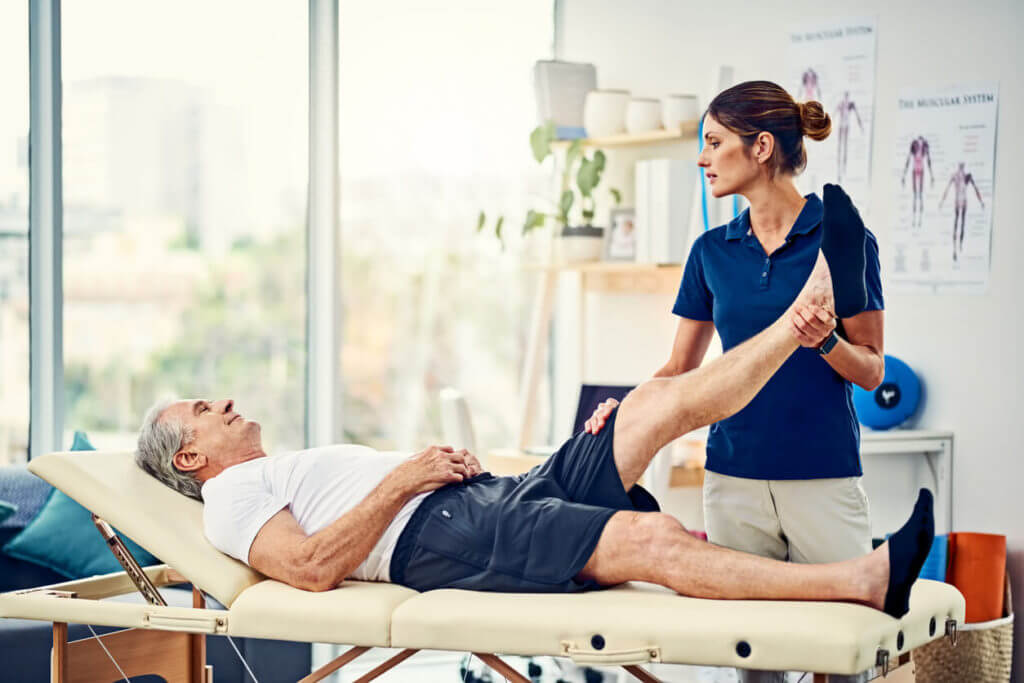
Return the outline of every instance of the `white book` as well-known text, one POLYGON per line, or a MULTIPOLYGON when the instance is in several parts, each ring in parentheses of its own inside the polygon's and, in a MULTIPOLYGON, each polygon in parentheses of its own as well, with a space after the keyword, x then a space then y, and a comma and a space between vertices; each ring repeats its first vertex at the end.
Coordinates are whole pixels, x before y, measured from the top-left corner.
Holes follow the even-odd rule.
POLYGON ((696 165, 691 161, 668 159, 659 159, 646 162, 646 194, 644 202, 646 208, 647 246, 644 262, 658 264, 680 264, 685 260, 690 242, 690 226, 693 189, 696 178, 696 165))
POLYGON ((641 160, 636 163, 635 174, 635 213, 634 222, 636 251, 635 262, 640 263, 651 263, 650 253, 651 235, 651 194, 650 181, 651 161, 641 160))

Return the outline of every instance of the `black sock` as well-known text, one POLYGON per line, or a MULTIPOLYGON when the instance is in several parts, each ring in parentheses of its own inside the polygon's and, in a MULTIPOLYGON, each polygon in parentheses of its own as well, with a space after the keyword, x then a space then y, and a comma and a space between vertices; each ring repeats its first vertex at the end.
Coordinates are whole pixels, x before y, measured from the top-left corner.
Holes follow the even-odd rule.
POLYGON ((888 549, 890 568, 889 582, 883 609, 889 615, 898 618, 909 612, 909 599, 911 588, 917 578, 934 542, 933 498, 929 490, 922 488, 910 518, 903 527, 888 539, 888 549))
POLYGON ((867 294, 865 280, 865 251, 866 229, 855 206, 839 185, 825 184, 823 191, 824 214, 822 224, 821 250, 828 264, 832 280, 837 316, 841 318, 850 317, 863 311, 867 305, 867 294))

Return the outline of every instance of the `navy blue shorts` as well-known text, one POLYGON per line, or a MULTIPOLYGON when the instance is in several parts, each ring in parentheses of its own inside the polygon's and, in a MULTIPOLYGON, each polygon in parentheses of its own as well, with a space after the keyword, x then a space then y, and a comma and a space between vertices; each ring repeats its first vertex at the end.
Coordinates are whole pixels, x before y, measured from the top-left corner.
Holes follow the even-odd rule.
POLYGON ((580 432, 543 463, 523 475, 498 477, 485 473, 461 483, 443 487, 425 498, 412 516, 397 542, 390 565, 391 581, 420 591, 447 588, 510 592, 572 592, 600 587, 596 583, 573 580, 589 559, 609 518, 619 510, 658 511, 658 504, 648 492, 636 485, 627 494, 615 466, 612 447, 616 412, 612 413, 598 436, 580 432))

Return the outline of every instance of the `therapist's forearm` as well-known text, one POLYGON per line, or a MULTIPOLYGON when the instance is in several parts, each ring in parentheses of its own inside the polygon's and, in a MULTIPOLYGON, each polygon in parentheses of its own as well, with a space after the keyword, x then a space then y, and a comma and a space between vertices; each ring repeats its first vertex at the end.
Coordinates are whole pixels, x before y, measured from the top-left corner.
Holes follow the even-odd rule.
POLYGON ((652 375, 653 378, 664 378, 677 376, 699 367, 700 363, 699 362, 691 364, 675 365, 670 362, 661 368, 652 375))
POLYGON ((845 379, 869 391, 880 385, 884 376, 884 358, 881 352, 867 345, 857 345, 840 338, 835 347, 823 358, 833 369, 845 379))

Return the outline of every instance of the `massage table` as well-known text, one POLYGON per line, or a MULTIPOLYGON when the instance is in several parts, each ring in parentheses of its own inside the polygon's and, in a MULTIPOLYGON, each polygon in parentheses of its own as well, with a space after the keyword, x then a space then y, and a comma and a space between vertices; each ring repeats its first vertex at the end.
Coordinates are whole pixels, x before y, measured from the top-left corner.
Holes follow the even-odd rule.
POLYGON ((352 645, 338 658, 301 680, 306 683, 320 680, 373 647, 399 648, 403 650, 358 680, 368 682, 421 649, 472 652, 501 675, 517 683, 529 682, 494 654, 567 657, 582 665, 622 666, 642 682, 659 680, 640 665, 655 662, 814 672, 814 681, 828 681, 828 674, 854 674, 880 666, 889 680, 914 681, 912 650, 945 635, 953 637, 966 612, 963 596, 951 585, 920 579, 913 588, 910 613, 899 619, 857 604, 791 601, 728 601, 688 598, 654 585, 633 583, 598 591, 574 594, 510 594, 445 589, 420 593, 398 585, 350 580, 329 592, 307 592, 270 579, 213 548, 203 535, 202 504, 173 491, 139 469, 128 452, 54 453, 31 461, 28 468, 167 563, 141 570, 156 587, 191 582, 194 598, 192 608, 133 603, 117 599, 144 584, 133 570, 0 595, 0 616, 53 622, 52 682, 117 681, 121 676, 94 639, 67 642, 67 623, 125 628, 99 637, 128 676, 159 674, 169 682, 205 683, 213 676, 205 664, 205 635, 223 635, 352 645), (206 607, 206 595, 215 599, 224 609, 206 607))

